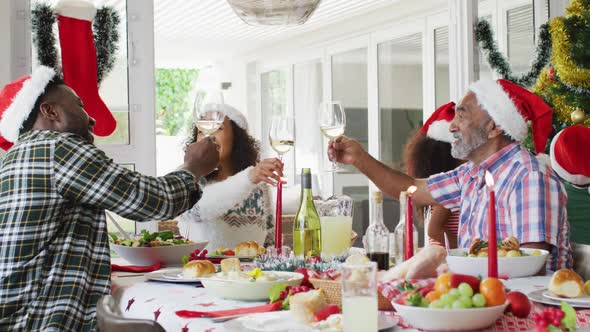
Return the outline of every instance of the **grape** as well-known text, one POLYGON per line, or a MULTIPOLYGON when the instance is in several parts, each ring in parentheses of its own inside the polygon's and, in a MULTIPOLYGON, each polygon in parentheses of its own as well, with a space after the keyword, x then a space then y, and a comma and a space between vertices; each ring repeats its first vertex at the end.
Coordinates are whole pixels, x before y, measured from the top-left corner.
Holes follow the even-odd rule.
POLYGON ((454 309, 464 309, 466 308, 464 304, 459 300, 457 300, 453 302, 452 307, 454 309))
POLYGON ((438 300, 437 300, 430 303, 429 308, 438 309, 443 309, 445 305, 444 304, 442 301, 438 300))
POLYGON ((443 304, 448 305, 450 306, 454 301, 455 300, 449 293, 441 295, 440 300, 443 304))
POLYGON ((472 302, 475 307, 485 307, 486 305, 486 300, 484 296, 482 294, 478 293, 472 296, 472 302))
POLYGON ((421 301, 420 306, 423 307, 428 307, 430 303, 429 302, 426 298, 422 298, 421 301))
POLYGON ((460 293, 461 296, 472 297, 474 293, 474 292, 470 285, 466 283, 461 283, 460 285, 459 283, 458 289, 460 293))
POLYGON ((458 289, 456 288, 454 288, 452 289, 447 293, 455 299, 459 298, 461 294, 460 293, 458 289))
POLYGON ((470 308, 474 306, 473 305, 472 298, 469 296, 462 296, 457 300, 460 301, 464 304, 466 308, 470 308))

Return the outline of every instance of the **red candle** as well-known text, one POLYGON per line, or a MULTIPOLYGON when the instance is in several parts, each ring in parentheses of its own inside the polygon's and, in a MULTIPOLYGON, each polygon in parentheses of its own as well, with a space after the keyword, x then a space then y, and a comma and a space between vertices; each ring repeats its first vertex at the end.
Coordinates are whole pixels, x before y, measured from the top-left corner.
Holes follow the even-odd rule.
POLYGON ((404 241, 405 243, 404 260, 407 260, 413 257, 414 252, 413 223, 413 208, 411 195, 416 191, 417 187, 415 186, 410 186, 407 190, 407 194, 406 198, 407 202, 406 221, 406 229, 404 241))
POLYGON ((282 248, 282 181, 277 182, 277 199, 276 204, 275 235, 275 247, 277 251, 277 254, 281 254, 282 248))
POLYGON ((497 242, 496 217, 496 212, 495 208, 496 206, 495 199, 494 184, 494 180, 492 174, 488 171, 486 171, 485 178, 486 184, 489 190, 488 222, 488 277, 498 278, 497 242))

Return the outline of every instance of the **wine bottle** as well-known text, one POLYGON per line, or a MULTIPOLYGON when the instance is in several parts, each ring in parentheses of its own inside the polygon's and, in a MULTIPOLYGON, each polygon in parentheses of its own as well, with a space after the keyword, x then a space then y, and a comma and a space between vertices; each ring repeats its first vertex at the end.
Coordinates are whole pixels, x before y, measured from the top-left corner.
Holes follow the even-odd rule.
MULTIPOLYGON (((400 216, 399 221, 394 231, 394 236, 395 242, 394 246, 395 258, 395 264, 398 265, 402 263, 405 259, 404 255, 405 251, 405 236, 406 232, 407 206, 407 194, 405 191, 401 191, 399 196, 400 216)), ((418 245, 418 233, 416 227, 413 227, 413 232, 414 254, 418 245)))
POLYGON ((381 192, 378 191, 373 193, 373 198, 372 217, 370 221, 370 224, 365 233, 366 249, 368 258, 372 261, 376 262, 379 270, 387 270, 389 267, 389 231, 383 222, 383 197, 381 192))
POLYGON ((320 257, 321 253, 321 226, 319 216, 313 201, 312 189, 311 172, 309 168, 303 168, 301 182, 302 187, 301 192, 301 202, 294 221, 293 235, 294 251, 294 256, 313 257, 320 257))

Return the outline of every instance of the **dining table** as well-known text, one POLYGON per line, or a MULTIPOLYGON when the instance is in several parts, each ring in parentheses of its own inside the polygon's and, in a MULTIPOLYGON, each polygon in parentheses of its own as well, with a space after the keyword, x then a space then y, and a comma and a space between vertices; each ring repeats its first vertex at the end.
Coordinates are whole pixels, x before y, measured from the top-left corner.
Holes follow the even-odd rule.
MULTIPOLYGON (((178 310, 212 311, 241 308, 260 305, 266 303, 262 301, 247 302, 220 298, 213 294, 199 283, 182 283, 151 281, 143 273, 113 272, 111 277, 112 281, 112 292, 124 317, 156 320, 166 331, 181 332, 219 332, 244 331, 244 329, 233 329, 228 322, 215 322, 210 318, 183 318, 176 315, 178 310)), ((531 314, 526 318, 518 318, 510 314, 505 314, 493 325, 482 331, 504 331, 508 332, 519 331, 535 331, 535 324, 532 318, 533 313, 540 311, 546 306, 542 304, 533 302, 531 314)), ((510 279, 504 281, 506 288, 512 291, 516 290, 527 294, 534 291, 546 288, 550 281, 550 276, 535 276, 531 277, 510 279)), ((387 317, 394 326, 384 331, 418 331, 408 324, 395 311, 380 311, 380 315, 387 317)), ((578 331, 590 331, 590 309, 577 309, 577 321, 578 331)), ((378 289, 386 298, 390 299, 397 294, 397 285, 393 283, 380 283, 378 289)))

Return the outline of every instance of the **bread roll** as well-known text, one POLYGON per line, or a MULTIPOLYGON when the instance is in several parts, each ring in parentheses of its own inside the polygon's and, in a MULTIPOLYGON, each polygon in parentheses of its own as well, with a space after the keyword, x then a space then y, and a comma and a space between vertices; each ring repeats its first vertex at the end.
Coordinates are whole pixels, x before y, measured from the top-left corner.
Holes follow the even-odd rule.
POLYGON ((327 304, 323 291, 320 289, 305 292, 297 293, 289 298, 290 311, 294 316, 297 320, 304 322, 309 322, 313 321, 315 313, 319 311, 324 308, 327 304))
POLYGON ((256 241, 246 241, 248 242, 244 242, 240 243, 236 246, 234 251, 236 256, 245 256, 252 257, 257 256, 266 252, 266 249, 258 244, 256 241))
POLYGON ((182 269, 183 276, 186 278, 195 278, 209 275, 215 273, 216 271, 214 264, 207 260, 193 260, 184 265, 182 269))
POLYGON ((584 282, 580 275, 573 271, 568 269, 562 269, 555 272, 552 277, 548 288, 551 292, 560 297, 573 298, 583 295, 584 291, 584 282))
POLYGON ((231 271, 237 272, 241 271, 241 267, 240 262, 238 258, 229 258, 221 260, 220 264, 221 268, 221 272, 233 272, 231 271))

